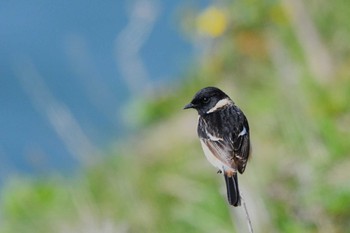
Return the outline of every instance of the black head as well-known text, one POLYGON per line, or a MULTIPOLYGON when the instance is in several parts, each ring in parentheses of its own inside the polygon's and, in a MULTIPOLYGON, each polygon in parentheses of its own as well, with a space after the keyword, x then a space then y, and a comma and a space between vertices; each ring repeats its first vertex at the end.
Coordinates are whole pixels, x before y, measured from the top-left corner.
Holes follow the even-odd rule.
POLYGON ((193 108, 197 110, 199 115, 203 115, 205 114, 217 104, 220 100, 224 99, 229 98, 224 92, 219 89, 215 87, 206 87, 197 92, 191 102, 184 107, 184 109, 186 109, 193 108))

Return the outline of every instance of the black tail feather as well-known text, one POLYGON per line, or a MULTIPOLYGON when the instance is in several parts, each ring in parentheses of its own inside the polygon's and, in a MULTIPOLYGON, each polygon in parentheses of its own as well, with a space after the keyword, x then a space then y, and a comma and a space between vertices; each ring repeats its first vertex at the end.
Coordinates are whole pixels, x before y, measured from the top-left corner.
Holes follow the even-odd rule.
POLYGON ((237 173, 234 174, 234 175, 230 177, 225 174, 225 178, 227 193, 228 200, 229 204, 235 206, 239 206, 241 205, 241 201, 239 189, 238 184, 237 173))

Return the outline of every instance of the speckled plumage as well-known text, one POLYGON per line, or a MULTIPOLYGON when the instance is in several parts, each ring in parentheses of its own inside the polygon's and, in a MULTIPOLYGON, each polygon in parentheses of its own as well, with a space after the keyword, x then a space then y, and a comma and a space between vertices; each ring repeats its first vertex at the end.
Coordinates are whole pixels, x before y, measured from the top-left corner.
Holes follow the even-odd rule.
POLYGON ((220 171, 219 172, 224 174, 227 188, 228 199, 230 204, 236 206, 240 205, 240 196, 237 177, 237 171, 242 174, 245 170, 250 153, 250 143, 249 124, 244 114, 226 94, 219 89, 214 87, 208 87, 198 91, 192 101, 184 108, 194 108, 198 111, 199 117, 197 132, 200 139, 203 150, 209 162, 220 171))
POLYGON ((249 126, 246 118, 240 109, 234 105, 226 106, 214 112, 200 116, 197 129, 199 138, 207 144, 211 144, 215 151, 214 154, 216 155, 224 162, 234 169, 239 171, 241 174, 244 172, 250 152, 249 130, 249 126), (210 135, 216 138, 220 138, 222 140, 211 140, 208 135, 210 135), (246 133, 242 135, 239 133, 246 131, 246 133))

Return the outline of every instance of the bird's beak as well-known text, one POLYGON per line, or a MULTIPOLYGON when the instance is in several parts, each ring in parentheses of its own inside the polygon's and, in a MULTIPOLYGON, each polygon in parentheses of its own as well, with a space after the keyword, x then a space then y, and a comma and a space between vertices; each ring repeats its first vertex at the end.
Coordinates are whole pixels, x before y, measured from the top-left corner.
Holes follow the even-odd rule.
POLYGON ((194 104, 190 103, 188 104, 183 108, 185 109, 194 108, 195 107, 194 104))

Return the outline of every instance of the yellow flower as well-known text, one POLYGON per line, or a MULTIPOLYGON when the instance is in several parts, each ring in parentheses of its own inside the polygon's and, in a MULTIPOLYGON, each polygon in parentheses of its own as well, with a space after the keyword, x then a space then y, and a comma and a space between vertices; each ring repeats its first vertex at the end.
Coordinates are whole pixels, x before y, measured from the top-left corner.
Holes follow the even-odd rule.
POLYGON ((225 12, 217 7, 212 6, 210 7, 209 7, 200 14, 197 18, 197 29, 199 33, 200 34, 212 37, 218 37, 222 35, 226 29, 227 27, 228 21, 225 12))

